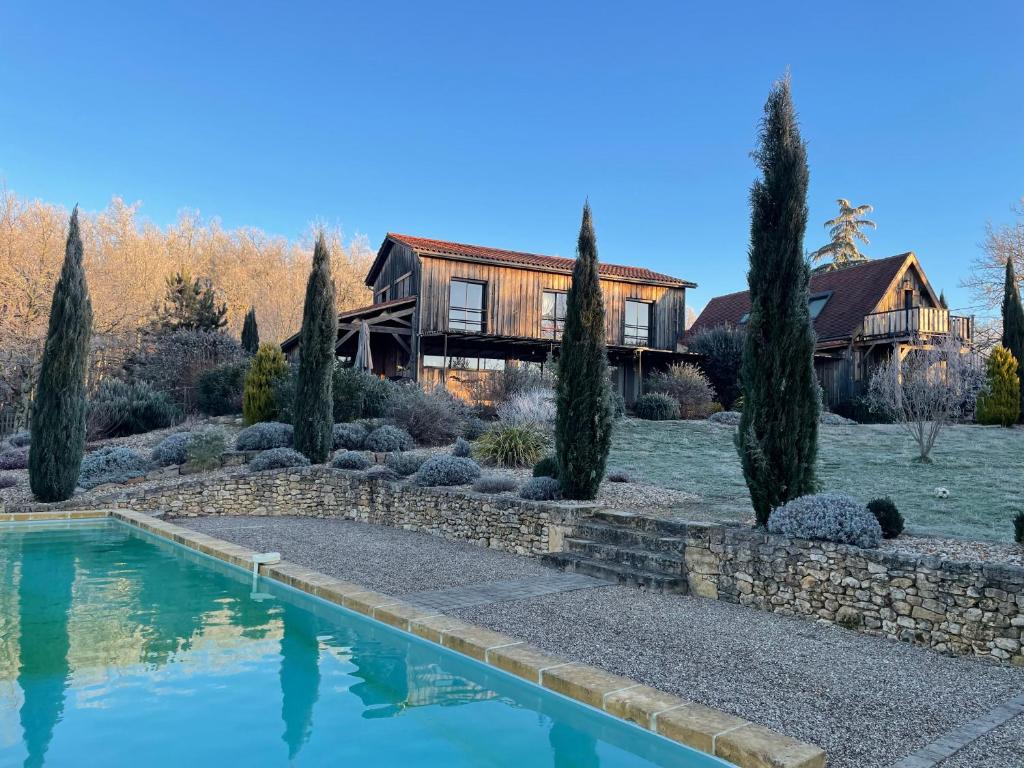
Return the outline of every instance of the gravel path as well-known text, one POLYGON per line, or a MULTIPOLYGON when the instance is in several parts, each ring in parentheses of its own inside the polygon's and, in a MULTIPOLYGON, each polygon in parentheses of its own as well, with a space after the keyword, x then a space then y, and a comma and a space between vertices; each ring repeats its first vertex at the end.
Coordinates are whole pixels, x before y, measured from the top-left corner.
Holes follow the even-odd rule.
MULTIPOLYGON (((533 643, 552 652, 601 667, 749 719, 824 747, 834 768, 883 768, 1024 690, 1024 671, 941 655, 894 642, 718 602, 608 586, 453 611, 463 618, 533 643)), ((551 574, 536 561, 424 534, 338 520, 299 518, 221 517, 175 521, 254 548, 279 550, 289 560, 393 594, 551 574)), ((1019 768, 1024 726, 1019 717, 952 757, 942 767, 1019 768)))

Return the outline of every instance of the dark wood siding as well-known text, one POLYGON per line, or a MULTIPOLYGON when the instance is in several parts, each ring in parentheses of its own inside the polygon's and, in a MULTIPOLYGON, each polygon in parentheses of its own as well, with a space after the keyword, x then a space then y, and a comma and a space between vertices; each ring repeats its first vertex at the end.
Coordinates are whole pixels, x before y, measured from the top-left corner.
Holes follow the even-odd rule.
MULTIPOLYGON (((421 256, 420 329, 422 333, 447 332, 448 300, 449 285, 452 278, 485 282, 486 333, 504 336, 540 338, 542 294, 544 290, 567 291, 571 282, 570 275, 425 256, 421 256)), ((602 279, 601 285, 605 300, 607 339, 609 344, 622 344, 625 300, 636 299, 652 303, 652 347, 673 350, 684 329, 685 307, 685 289, 602 279)))
POLYGON ((402 298, 417 294, 419 282, 419 260, 409 247, 400 243, 392 242, 389 252, 373 284, 374 303, 379 303, 377 298, 381 289, 388 288, 387 300, 402 298), (410 276, 402 281, 396 288, 396 283, 406 275, 410 276))

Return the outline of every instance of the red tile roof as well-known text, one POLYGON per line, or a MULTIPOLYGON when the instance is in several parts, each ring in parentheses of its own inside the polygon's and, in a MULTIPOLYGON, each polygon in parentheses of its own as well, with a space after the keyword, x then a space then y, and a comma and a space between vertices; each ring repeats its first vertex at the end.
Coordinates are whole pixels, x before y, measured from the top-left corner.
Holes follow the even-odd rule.
MULTIPOLYGON (((831 296, 813 323, 819 342, 851 338, 865 316, 873 311, 912 253, 905 253, 895 256, 871 261, 842 269, 811 274, 809 293, 813 295, 831 292, 831 296)), ((750 309, 749 290, 712 298, 686 334, 690 336, 699 330, 724 325, 738 325, 740 320, 750 309)))
MULTIPOLYGON (((520 266, 567 272, 572 271, 576 259, 513 251, 404 235, 388 232, 387 239, 403 243, 418 252, 520 266)), ((600 263, 598 272, 607 278, 660 283, 688 287, 697 287, 694 283, 644 268, 600 263)), ((373 276, 377 264, 369 272, 373 276)))

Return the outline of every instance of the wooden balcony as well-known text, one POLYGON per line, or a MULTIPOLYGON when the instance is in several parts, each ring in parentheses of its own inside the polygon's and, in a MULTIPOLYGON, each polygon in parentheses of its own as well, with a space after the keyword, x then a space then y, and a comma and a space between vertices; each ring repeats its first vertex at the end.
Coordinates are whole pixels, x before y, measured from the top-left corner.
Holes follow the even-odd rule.
POLYGON ((875 338, 904 339, 951 335, 969 343, 973 337, 973 317, 951 315, 946 308, 914 307, 909 309, 902 309, 876 313, 865 316, 863 334, 864 338, 875 338))

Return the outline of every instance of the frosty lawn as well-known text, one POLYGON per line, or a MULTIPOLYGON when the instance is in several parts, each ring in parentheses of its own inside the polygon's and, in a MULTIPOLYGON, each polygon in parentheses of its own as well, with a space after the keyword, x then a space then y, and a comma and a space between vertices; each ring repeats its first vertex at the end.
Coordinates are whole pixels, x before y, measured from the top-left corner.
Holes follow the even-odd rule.
MULTIPOLYGON (((907 533, 1006 541, 1012 541, 1012 517, 1024 507, 1024 430, 970 425, 947 427, 933 451, 933 464, 924 465, 911 461, 916 454, 915 444, 895 425, 860 425, 842 427, 824 426, 820 427, 819 478, 823 490, 844 491, 866 502, 875 496, 891 496, 907 520, 907 533), (940 486, 950 490, 949 499, 937 499, 933 491, 940 486)), ((701 421, 651 422, 625 418, 616 426, 609 466, 627 468, 637 480, 690 492, 700 499, 678 510, 678 517, 695 519, 752 520, 753 513, 733 443, 734 428, 701 421)))

